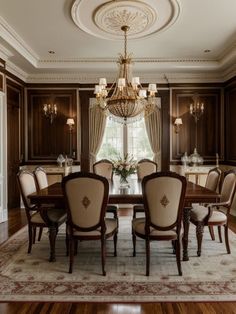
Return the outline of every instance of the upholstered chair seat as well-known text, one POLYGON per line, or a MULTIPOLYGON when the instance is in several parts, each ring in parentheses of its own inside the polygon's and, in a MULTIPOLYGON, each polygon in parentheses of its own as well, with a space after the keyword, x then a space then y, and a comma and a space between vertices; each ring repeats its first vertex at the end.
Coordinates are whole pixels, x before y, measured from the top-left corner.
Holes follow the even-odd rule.
MULTIPOLYGON (((171 230, 157 230, 154 228, 150 227, 150 236, 153 237, 158 237, 160 241, 162 237, 172 237, 172 241, 173 240, 177 239, 177 233, 175 229, 171 230)), ((145 235, 145 218, 137 218, 132 220, 132 227, 135 231, 136 235, 145 235)))
MULTIPOLYGON (((195 221, 200 221, 198 222, 204 221, 204 220, 207 216, 209 212, 208 207, 207 207, 199 205, 193 208, 190 213, 190 218, 195 221)), ((208 222, 214 223, 215 222, 216 224, 220 222, 226 222, 227 218, 227 215, 219 210, 218 211, 217 207, 213 206, 211 209, 212 211, 210 217, 209 216, 208 222)))
MULTIPOLYGON (((116 219, 110 218, 105 218, 105 223, 106 229, 105 233, 106 237, 110 237, 112 234, 114 230, 118 228, 118 224, 116 219)), ((83 232, 75 230, 73 231, 75 236, 85 237, 85 238, 89 236, 100 236, 101 234, 101 227, 98 228, 98 229, 91 231, 83 232)))
POLYGON ((136 236, 137 236, 145 240, 146 248, 146 274, 148 277, 150 270, 150 241, 172 241, 176 254, 176 261, 179 275, 182 275, 181 261, 180 258, 181 240, 182 236, 181 231, 182 223, 181 225, 183 207, 186 188, 186 178, 176 173, 170 172, 158 172, 145 176, 142 180, 142 191, 144 203, 145 217, 137 218, 133 218, 132 223, 133 255, 134 257, 136 254, 136 236))
MULTIPOLYGON (((221 226, 225 227, 224 228, 225 240, 226 249, 228 254, 230 254, 230 247, 228 237, 228 217, 235 192, 236 184, 236 174, 234 170, 231 170, 224 173, 224 177, 220 192, 220 202, 213 204, 204 204, 202 205, 198 204, 194 204, 190 212, 190 220, 196 227, 196 232, 198 248, 197 249, 197 255, 199 256, 201 255, 202 241, 203 237, 204 227, 207 226, 211 229, 214 226, 218 226, 218 230, 220 242, 222 242, 221 231, 221 226)), ((213 237, 211 233, 212 239, 213 237)))

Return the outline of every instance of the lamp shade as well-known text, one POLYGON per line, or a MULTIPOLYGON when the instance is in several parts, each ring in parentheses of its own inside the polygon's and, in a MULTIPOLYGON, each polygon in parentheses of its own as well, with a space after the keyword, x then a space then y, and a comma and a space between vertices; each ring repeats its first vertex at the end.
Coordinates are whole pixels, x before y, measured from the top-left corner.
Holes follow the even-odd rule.
POLYGON ((177 125, 182 125, 183 123, 182 122, 182 118, 176 118, 174 124, 177 125))
POLYGON ((74 119, 72 118, 68 118, 66 124, 69 125, 74 125, 75 123, 74 124, 74 119))

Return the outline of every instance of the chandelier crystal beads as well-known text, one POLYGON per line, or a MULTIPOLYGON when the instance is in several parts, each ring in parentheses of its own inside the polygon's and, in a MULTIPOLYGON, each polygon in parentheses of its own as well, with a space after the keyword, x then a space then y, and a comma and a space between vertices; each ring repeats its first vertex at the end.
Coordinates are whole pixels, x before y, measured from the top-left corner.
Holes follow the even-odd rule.
POLYGON ((117 80, 113 83, 111 87, 107 89, 107 83, 106 78, 100 78, 99 85, 95 85, 95 91, 97 103, 102 109, 110 114, 115 121, 122 122, 131 122, 141 116, 149 114, 155 110, 155 96, 157 92, 156 84, 149 84, 148 90, 144 89, 140 83, 139 77, 132 77, 132 64, 133 64, 131 56, 127 54, 127 31, 129 30, 129 26, 122 26, 121 28, 124 33, 124 55, 120 55, 118 61, 119 71, 117 80))

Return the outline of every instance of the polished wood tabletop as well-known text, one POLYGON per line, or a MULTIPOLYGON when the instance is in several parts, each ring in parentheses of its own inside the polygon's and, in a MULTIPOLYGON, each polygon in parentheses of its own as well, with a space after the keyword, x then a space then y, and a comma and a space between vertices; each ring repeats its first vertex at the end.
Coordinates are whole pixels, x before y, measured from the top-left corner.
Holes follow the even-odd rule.
MULTIPOLYGON (((141 183, 135 179, 131 179, 130 182, 130 186, 126 188, 121 188, 117 182, 110 182, 109 198, 108 202, 112 204, 139 204, 143 202, 142 195, 141 187, 141 183)), ((216 192, 206 189, 206 188, 188 181, 187 186, 185 198, 185 206, 191 206, 191 203, 196 202, 214 202, 218 200, 219 196, 216 192)), ((58 203, 62 204, 64 201, 62 190, 61 183, 58 182, 51 185, 46 188, 32 194, 29 197, 32 203, 41 203, 45 204, 58 203)))

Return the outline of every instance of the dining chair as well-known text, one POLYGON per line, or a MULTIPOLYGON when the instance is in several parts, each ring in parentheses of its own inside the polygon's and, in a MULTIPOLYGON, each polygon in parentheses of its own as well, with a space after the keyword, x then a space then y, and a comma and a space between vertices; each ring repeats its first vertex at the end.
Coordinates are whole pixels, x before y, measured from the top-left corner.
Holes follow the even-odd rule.
POLYGON ((205 186, 208 189, 217 192, 219 188, 220 181, 222 172, 218 167, 214 167, 216 168, 211 169, 208 173, 205 186))
MULTIPOLYGON (((157 172, 157 164, 151 160, 147 159, 141 159, 137 164, 137 176, 139 181, 140 181, 146 176, 155 172, 157 172)), ((138 204, 133 206, 133 218, 136 218, 137 215, 135 214, 140 213, 144 213, 144 208, 143 204, 138 204)))
POLYGON ((38 166, 39 167, 36 167, 33 173, 34 173, 36 181, 37 186, 39 190, 44 188, 48 187, 48 181, 46 172, 42 167, 38 166))
POLYGON ((174 242, 178 272, 180 276, 182 273, 180 256, 181 244, 181 228, 182 214, 187 181, 185 177, 173 172, 156 172, 143 178, 142 183, 142 192, 144 201, 145 217, 133 219, 132 224, 133 252, 134 257, 136 254, 136 236, 137 236, 145 240, 146 246, 146 275, 149 276, 150 268, 150 241, 161 241, 166 240, 174 242))
MULTIPOLYGON (((40 166, 37 166, 33 172, 34 176, 35 176, 36 186, 38 190, 40 190, 48 187, 48 183, 47 174, 44 168, 40 166)), ((41 240, 42 232, 43 232, 43 228, 41 227, 39 231, 38 240, 39 241, 41 240)), ((46 206, 50 207, 54 207, 53 203, 52 205, 47 204, 49 205, 46 206)))
MULTIPOLYGON (((111 181, 113 180, 113 164, 110 160, 106 159, 102 159, 93 164, 93 172, 98 175, 102 176, 111 181)), ((112 213, 115 219, 116 218, 118 217, 118 212, 117 214, 118 208, 115 204, 108 204, 107 207, 106 212, 108 213, 112 213)))
POLYGON ((219 238, 220 242, 222 242, 221 231, 221 226, 224 226, 224 230, 226 249, 228 254, 230 254, 230 247, 228 237, 228 218, 230 211, 231 206, 235 192, 236 184, 236 174, 235 170, 231 170, 223 173, 223 180, 220 193, 220 198, 219 203, 203 204, 204 205, 198 204, 194 205, 190 212, 190 222, 196 226, 197 246, 197 255, 201 257, 201 251, 202 243, 204 228, 206 226, 218 226, 219 238))
POLYGON ((118 222, 117 218, 105 218, 106 207, 108 202, 109 184, 107 179, 94 173, 90 173, 76 172, 78 173, 73 173, 63 178, 62 183, 63 195, 64 193, 68 219, 67 222, 67 230, 69 249, 70 262, 69 263, 69 273, 72 273, 74 258, 74 250, 76 241, 81 240, 81 241, 88 240, 101 240, 101 245, 102 269, 102 274, 105 276, 106 239, 113 236, 114 246, 114 256, 116 256, 116 251, 118 227, 118 222))
MULTIPOLYGON (((32 244, 35 243, 36 229, 37 227, 42 228, 47 228, 51 223, 55 227, 57 232, 60 225, 65 222, 66 218, 66 214, 64 209, 50 208, 44 207, 39 205, 35 205, 31 204, 28 195, 37 191, 37 189, 34 175, 32 172, 25 170, 21 170, 17 175, 17 179, 18 185, 23 202, 25 208, 28 224, 28 236, 29 238, 28 253, 31 253, 32 248, 32 244)), ((55 246, 55 242, 51 244, 55 246)), ((50 241, 54 241, 51 238, 50 241)))
MULTIPOLYGON (((222 171, 217 167, 211 169, 208 173, 205 186, 208 189, 217 192, 219 191, 220 184, 222 171)), ((213 226, 208 226, 212 241, 213 240, 215 240, 215 238, 213 226)))

